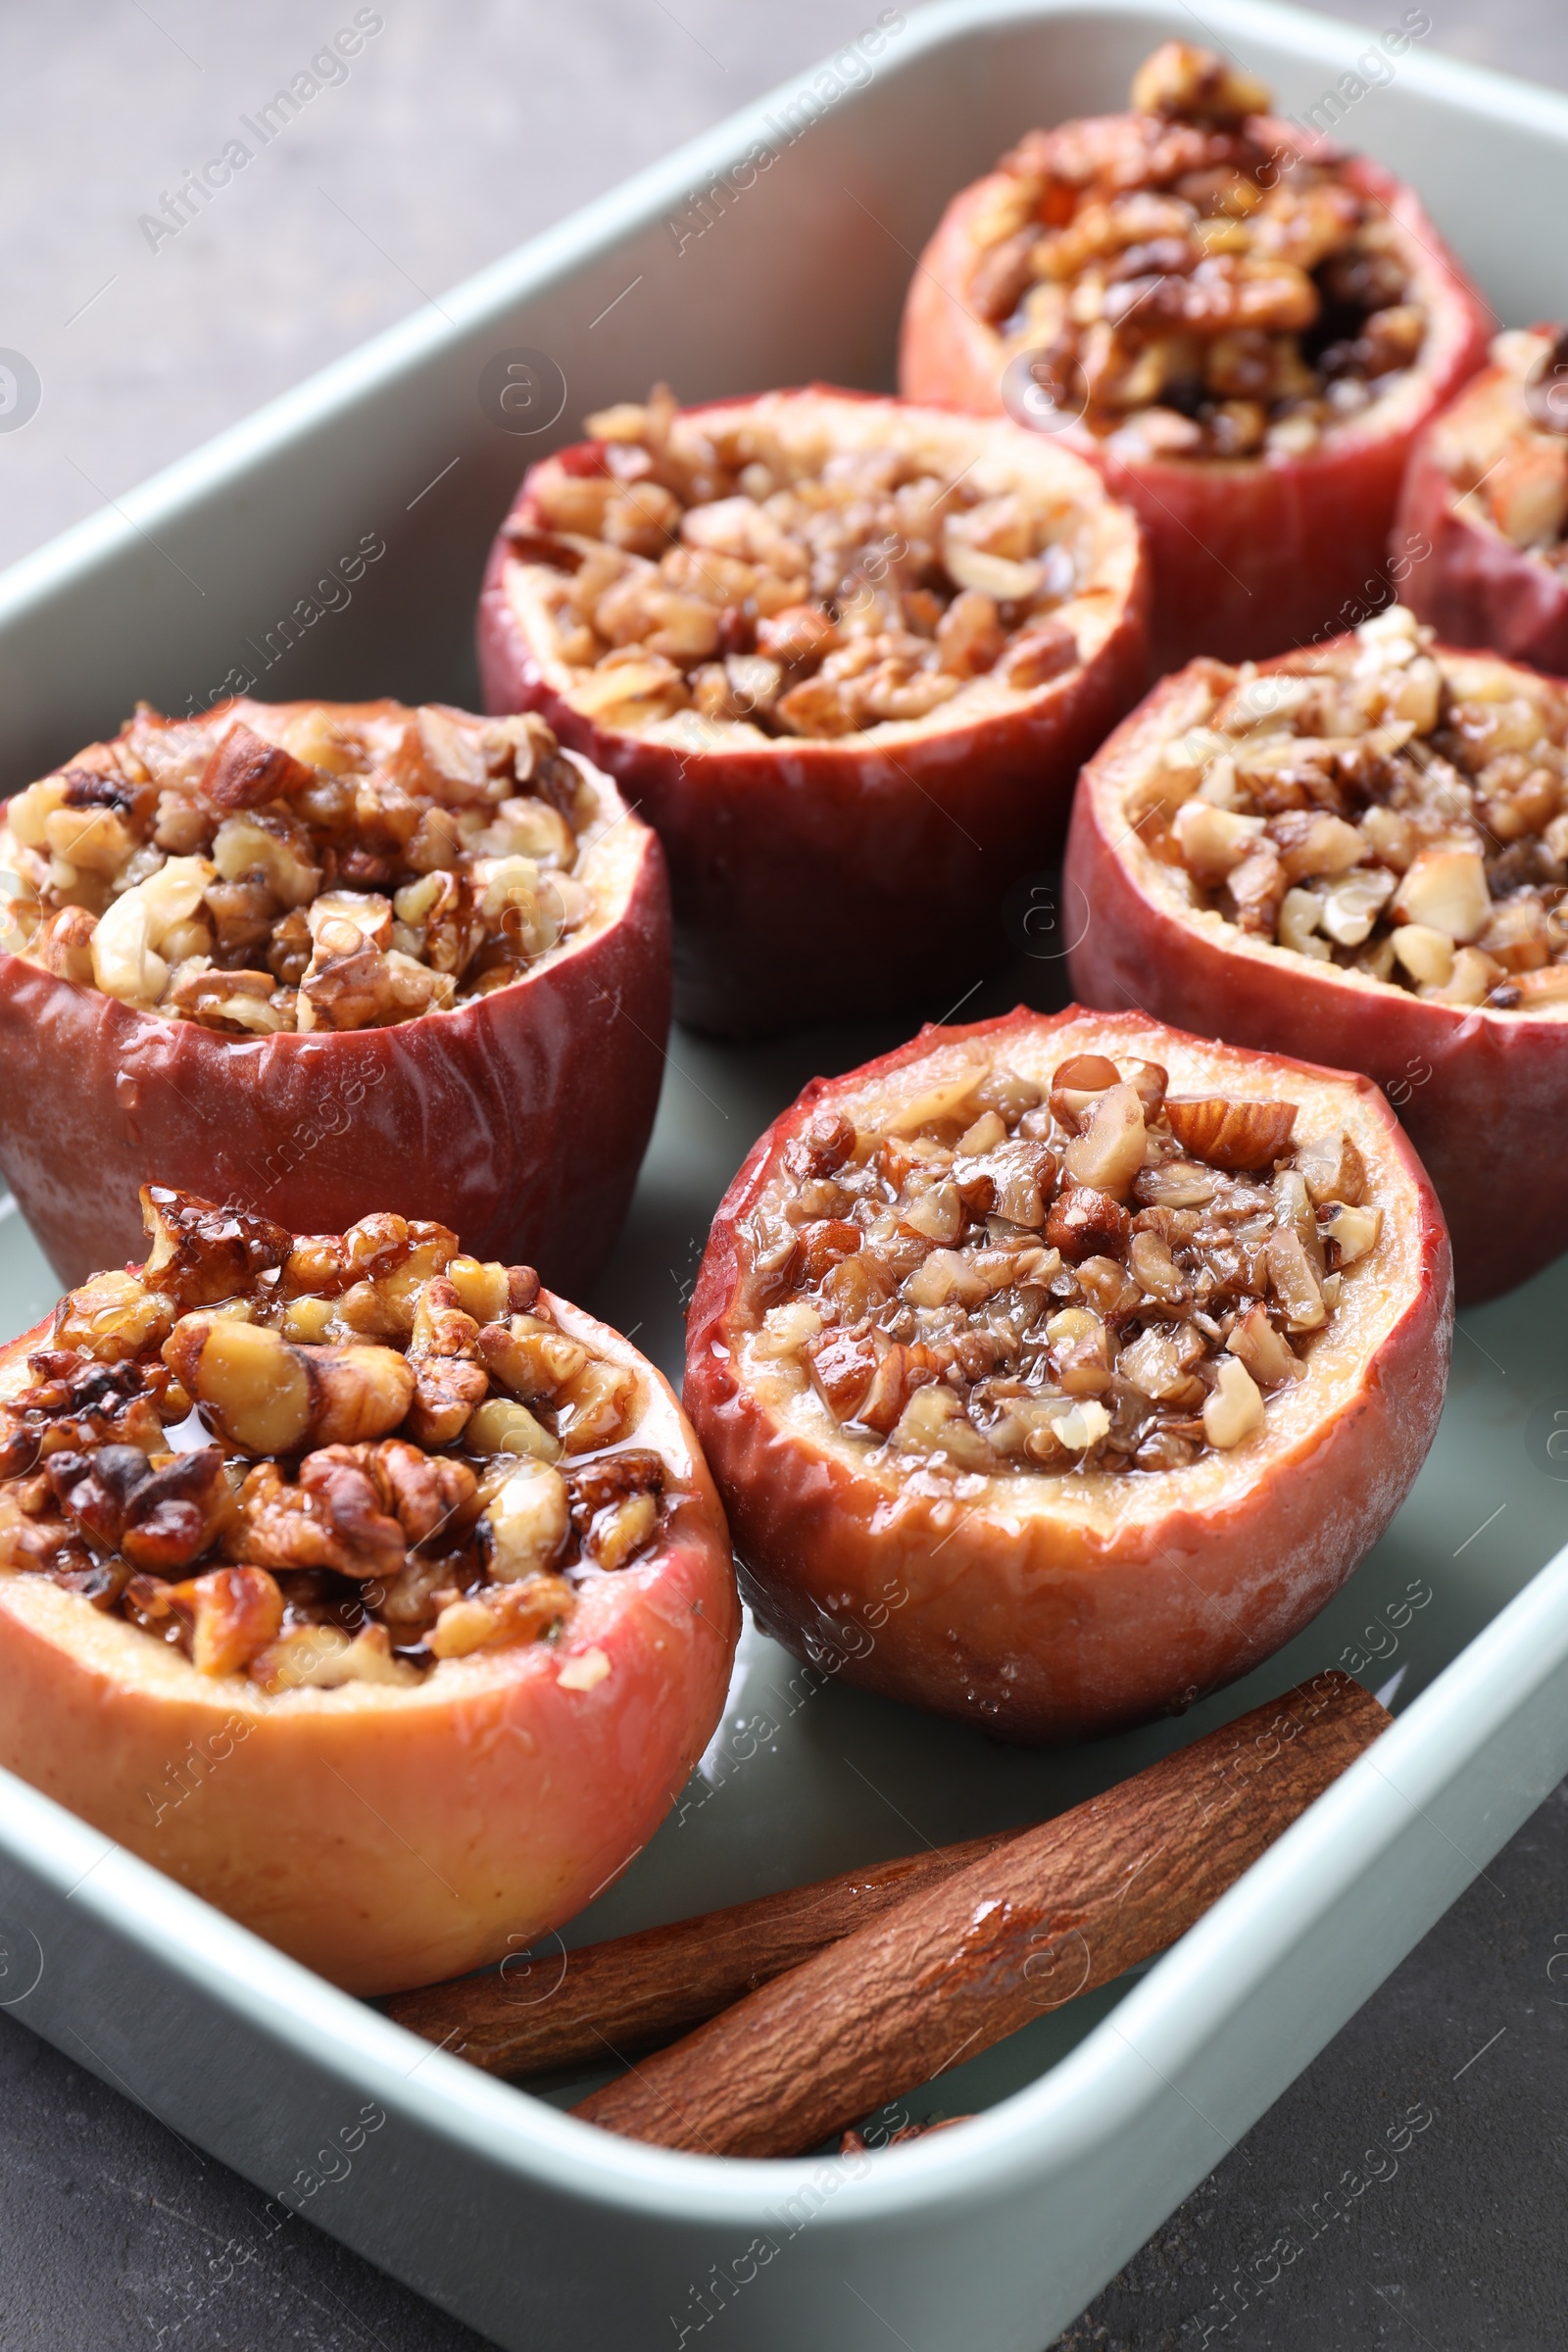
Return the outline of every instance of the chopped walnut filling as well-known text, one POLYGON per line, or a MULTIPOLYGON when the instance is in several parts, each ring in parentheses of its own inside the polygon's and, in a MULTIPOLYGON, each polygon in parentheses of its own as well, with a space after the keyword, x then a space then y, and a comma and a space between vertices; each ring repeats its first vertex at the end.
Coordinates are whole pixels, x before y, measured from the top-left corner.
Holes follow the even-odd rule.
POLYGON ((1226 675, 1207 663, 1195 673, 1187 727, 1164 747, 1161 766, 1131 789, 1125 810, 1150 853, 1184 875, 1192 906, 1214 912, 1257 938, 1446 1004, 1526 1011, 1568 1002, 1568 692, 1558 683, 1483 657, 1433 653, 1432 633, 1397 606, 1361 624, 1346 657, 1226 675))
POLYGON ((590 914, 584 855, 604 823, 597 789, 537 716, 479 719, 442 706, 283 709, 242 702, 186 722, 166 720, 144 706, 114 741, 95 745, 9 801, 0 834, 0 869, 17 879, 0 944, 59 976, 98 989, 141 1010, 234 1036, 389 1026, 469 1002, 518 979, 590 914))
POLYGON ((1494 339, 1490 357, 1505 377, 1495 390, 1474 387, 1446 423, 1446 437, 1453 445, 1449 461, 1460 515, 1492 524, 1510 544, 1562 569, 1568 561, 1568 329, 1504 332, 1494 339))
POLYGON ((28 1382, 0 1404, 0 1572, 41 1574, 182 1650, 204 1674, 244 1674, 270 1690, 361 1681, 413 1683, 441 1660, 552 1636, 570 1618, 585 1579, 623 1568, 657 1539, 664 1514, 665 1468, 658 1453, 629 1445, 641 1408, 639 1377, 563 1331, 530 1269, 472 1259, 444 1226, 376 1213, 340 1235, 295 1237, 265 1220, 153 1186, 141 1195, 152 1245, 142 1273, 103 1273, 61 1301, 50 1347, 27 1357, 28 1382))
POLYGON ((1383 207, 1355 191, 1342 157, 1297 158, 1268 120, 1269 90, 1211 52, 1172 40, 1153 53, 1133 80, 1133 115, 1084 120, 1030 134, 999 167, 1005 180, 987 216, 970 298, 1014 354, 1027 354, 1038 396, 1118 443, 1124 455, 1215 459, 1302 454, 1396 386, 1420 357, 1427 327, 1406 236, 1383 207))
POLYGON ((1057 1067, 1050 1091, 1004 1067, 934 1088, 884 1129, 858 1130, 843 1113, 824 1109, 787 1149, 782 1212, 757 1215, 751 1237, 764 1313, 755 1346, 761 1360, 793 1361, 843 1433, 962 1472, 1164 1471, 1238 1446, 1266 1425, 1268 1399, 1300 1377, 1315 1337, 1333 1323, 1345 1270, 1376 1250, 1383 1211, 1366 1200, 1367 1167, 1346 1133, 1298 1143, 1294 1102, 1222 1097, 1169 1098, 1161 1066, 1080 1054, 1057 1067))
POLYGON ((1023 696, 1070 669, 1080 658, 1073 625, 1058 610, 1090 583, 1096 552, 1068 499, 1026 474, 1003 481, 989 453, 946 470, 912 425, 899 432, 843 415, 853 404, 789 396, 682 416, 664 386, 644 405, 624 404, 586 420, 604 470, 549 460, 531 477, 529 510, 508 529, 517 562, 538 568, 572 707, 609 727, 636 733, 687 714, 687 731, 724 726, 727 739, 833 738, 927 718, 986 681, 992 707, 999 687, 1023 696))

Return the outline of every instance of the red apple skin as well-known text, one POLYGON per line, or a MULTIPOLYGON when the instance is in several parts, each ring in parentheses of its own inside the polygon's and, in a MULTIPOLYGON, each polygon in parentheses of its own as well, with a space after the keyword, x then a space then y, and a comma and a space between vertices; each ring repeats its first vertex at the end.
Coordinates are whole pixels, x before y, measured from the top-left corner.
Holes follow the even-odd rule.
POLYGON ((1568 674, 1568 577, 1539 554, 1513 546, 1490 521, 1474 520, 1457 511, 1454 476, 1464 450, 1497 410, 1523 415, 1517 375, 1495 364, 1482 370, 1420 437, 1410 458, 1391 545, 1391 557, 1407 564, 1400 592, 1403 601, 1448 644, 1463 648, 1487 648, 1553 674, 1568 674))
POLYGON ((624 813, 608 840, 619 906, 612 919, 516 983, 466 1005, 389 1028, 241 1039, 149 1014, 0 952, 0 1167, 61 1282, 73 1288, 95 1269, 140 1255, 144 1242, 137 1188, 150 1180, 261 1212, 295 1232, 336 1231, 394 1202, 405 1215, 450 1223, 478 1255, 531 1263, 567 1293, 586 1289, 607 1259, 624 1216, 658 1104, 669 1009, 669 916, 666 869, 656 836, 624 813))
POLYGON ((1180 677, 1161 683, 1108 740, 1080 781, 1064 868, 1064 893, 1083 933, 1068 958, 1071 984, 1083 1003, 1118 1008, 1139 1004, 1154 1017, 1245 1047, 1304 1055, 1366 1073, 1394 1103, 1443 1204, 1451 1235, 1459 1304, 1477 1303, 1518 1285, 1568 1247, 1568 1200, 1561 1177, 1568 1147, 1568 1006, 1545 1006, 1528 1013, 1442 1004, 1250 938, 1232 925, 1200 928, 1158 904, 1140 875, 1152 862, 1117 813, 1132 777, 1147 771, 1182 694, 1180 677))
MULTIPOLYGON (((1452 1283, 1446 1233, 1431 1187, 1387 1104, 1365 1079, 1270 1056, 1244 1055, 1128 1013, 1109 1016, 1073 1007, 1048 1020, 1023 1008, 987 1023, 924 1031, 906 1046, 844 1078, 813 1081, 756 1144, 718 1209, 690 1314, 684 1398, 724 1500, 746 1590, 764 1631, 850 1682, 1026 1742, 1053 1743, 1109 1733, 1184 1706, 1250 1670, 1296 1635, 1336 1592, 1398 1509, 1437 1432, 1451 1342, 1452 1283), (1222 1501, 1197 1511, 1127 1497, 1102 1532, 1018 1505, 1006 1516, 965 1494, 942 1507, 845 1466, 828 1448, 787 1432, 729 1368, 737 1333, 755 1325, 743 1226, 789 1142, 814 1110, 951 1043, 977 1039, 1004 1049, 1021 1031, 1043 1039, 1056 1061, 1086 1051, 1163 1060, 1183 1093, 1189 1054, 1238 1092, 1303 1098, 1328 1086, 1370 1160, 1384 1201, 1396 1193, 1406 1237, 1389 1327, 1333 1415, 1252 1460, 1224 1456, 1236 1473, 1222 1501)), ((1027 1494, 1028 1478, 994 1485, 1027 1494)))
MULTIPOLYGON (((1336 631, 1386 598, 1386 547, 1412 440, 1485 359, 1491 314, 1409 187, 1368 159, 1353 157, 1344 174, 1352 190, 1385 208, 1407 234, 1415 276, 1434 319, 1419 393, 1400 419, 1375 431, 1338 426, 1331 446, 1299 457, 1222 461, 1122 460, 1081 422, 1062 426, 1055 436, 1097 466, 1114 495, 1136 509, 1149 534, 1153 567, 1152 653, 1155 671, 1169 670, 1201 653, 1232 662, 1259 658, 1336 631)), ((966 306, 964 296, 977 256, 972 230, 1007 178, 999 172, 964 190, 951 202, 910 281, 901 339, 900 389, 910 400, 992 414, 1001 412, 1005 353, 997 332, 966 306)), ((1264 142, 1294 155, 1323 151, 1282 122, 1257 124, 1264 142)))
MULTIPOLYGON (((550 1300, 561 1328, 644 1376, 649 1408, 632 1442, 657 1448, 670 1467, 671 1507, 659 1546, 621 1571, 592 1580, 562 1638, 445 1662, 415 1690, 367 1685, 268 1695, 242 1676, 204 1677, 178 1653, 38 1575, 0 1576, 0 1763, 147 1861, 345 1989, 368 1996, 444 1979, 517 1952, 581 1910, 653 1836, 707 1743, 723 1710, 740 1614, 723 1514, 688 1424, 662 1377, 624 1341, 562 1299, 550 1300), (560 1670, 597 1647, 611 1671, 590 1690, 562 1689, 560 1670)), ((49 1334, 46 1320, 0 1354, 0 1385, 49 1334)))
MULTIPOLYGON (((847 1003, 869 1012, 970 977, 1003 953, 999 906, 1009 884, 1058 852, 1078 766, 1141 691, 1147 669, 1148 565, 1130 537, 1123 552, 1124 601, 1115 628, 1089 662, 1041 687, 1025 704, 980 722, 943 726, 939 710, 919 737, 888 750, 824 739, 777 738, 763 750, 687 752, 597 725, 549 682, 518 622, 504 582, 511 554, 505 526, 492 550, 478 608, 478 658, 484 707, 492 712, 537 710, 564 743, 615 777, 627 799, 658 830, 669 861, 674 905, 674 1012, 685 1025, 718 1036, 763 1037, 841 1015, 847 1003)), ((603 471, 599 448, 583 443, 557 455, 573 471, 603 471)), ((537 525, 529 469, 508 520, 537 525)), ((874 396, 814 386, 796 397, 869 404, 874 396)), ((716 402, 700 416, 751 404, 716 402)))

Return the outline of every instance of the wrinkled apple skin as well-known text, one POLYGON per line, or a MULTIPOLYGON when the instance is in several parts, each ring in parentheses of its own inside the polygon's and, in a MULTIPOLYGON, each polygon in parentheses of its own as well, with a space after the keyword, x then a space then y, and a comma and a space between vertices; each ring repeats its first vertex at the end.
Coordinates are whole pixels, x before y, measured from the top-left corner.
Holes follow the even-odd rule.
MULTIPOLYGON (((1056 436, 1098 466, 1114 495, 1133 506, 1149 531, 1153 565, 1152 655, 1156 672, 1174 668, 1200 653, 1234 662, 1259 658, 1342 628, 1386 598, 1386 548, 1412 438, 1483 362, 1491 315, 1409 188, 1368 159, 1355 157, 1345 172, 1349 186, 1389 213, 1410 237, 1414 273, 1434 321, 1416 391, 1403 414, 1375 430, 1339 425, 1330 447, 1296 457, 1220 461, 1124 460, 1080 422, 1063 425, 1056 436)), ((963 296, 977 258, 972 225, 992 205, 1006 176, 994 172, 954 198, 911 277, 901 341, 900 389, 907 399, 991 414, 1001 411, 1004 353, 997 331, 968 309, 963 296)), ((1264 122, 1259 134, 1292 152, 1310 153, 1313 147, 1284 122, 1264 122)))
POLYGON ((1497 406, 1519 411, 1518 377, 1504 367, 1485 368, 1424 433, 1412 452, 1390 548, 1395 560, 1416 553, 1400 591, 1402 600, 1448 644, 1463 648, 1486 648, 1558 675, 1568 673, 1568 577, 1539 554, 1515 547, 1489 522, 1474 521, 1457 511, 1453 476, 1461 450, 1475 438, 1474 428, 1497 406))
POLYGON ((1135 1014, 1105 1015, 1073 1008, 1049 1020, 1023 1009, 985 1024, 923 1031, 912 1043, 842 1079, 813 1081, 758 1142, 720 1205, 689 1318, 685 1401, 723 1497, 745 1584, 761 1625, 794 1651, 854 1683, 1021 1741, 1049 1743, 1104 1734, 1180 1708, 1250 1670, 1298 1633, 1333 1596, 1398 1509, 1435 1436, 1446 1382, 1453 1309, 1447 1239, 1432 1190, 1389 1107, 1364 1079, 1190 1039, 1135 1014), (1239 1092, 1321 1100, 1324 1088, 1375 1165, 1379 1197, 1396 1207, 1404 1231, 1388 1328, 1334 1408, 1288 1440, 1219 1457, 1214 1496, 1200 1510, 1163 1499, 1156 1479, 1124 1479, 1098 1531, 1050 1501, 1047 1489, 1072 1490, 1073 1478, 946 1482, 940 1507, 899 1479, 849 1468, 831 1447, 786 1428, 732 1372, 737 1333, 755 1326, 744 1223, 789 1142, 814 1111, 956 1040, 995 1041, 1000 1061, 1020 1030, 1049 1040, 1053 1062, 1084 1050, 1161 1060, 1179 1093, 1203 1073, 1239 1092))
MULTIPOLYGON (((1124 611, 1093 660, 1042 687, 1026 704, 979 722, 943 726, 940 709, 919 737, 888 749, 823 739, 777 738, 765 749, 690 752, 605 728, 577 711, 542 673, 505 588, 510 550, 504 529, 495 542, 482 587, 477 627, 482 699, 487 711, 539 710, 564 743, 615 777, 625 797, 658 830, 669 860, 674 913, 674 1008, 682 1023, 716 1036, 763 1037, 841 1015, 847 1004, 870 1012, 968 978, 1004 952, 1000 906, 1010 883, 1059 851, 1077 768, 1142 688, 1147 666, 1148 564, 1129 547, 1124 611)), ((557 454, 577 471, 603 469, 592 444, 557 454)), ((533 521, 529 469, 508 521, 533 521)), ((873 397, 813 387, 833 401, 873 397)))
MULTIPOLYGON (((37 1575, 0 1575, 0 1763, 237 1920, 346 1989, 368 1996, 444 1979, 517 1952, 576 1913, 634 1857, 662 1820, 721 1716, 740 1622, 724 1516, 691 1432, 666 1383, 622 1340, 564 1301, 551 1301, 563 1329, 642 1373, 651 1402, 633 1442, 661 1451, 679 1490, 659 1546, 621 1571, 593 1580, 562 1637, 443 1663, 416 1689, 366 1685, 267 1695, 242 1676, 206 1678, 174 1650, 37 1575), (587 1691, 560 1688, 562 1666, 597 1646, 612 1671, 587 1691)), ((44 1323, 4 1350, 0 1386, 48 1336, 44 1323)))
POLYGON ((137 1188, 148 1179, 257 1211, 294 1231, 334 1231, 394 1202, 406 1215, 448 1222, 478 1255, 532 1263, 566 1292, 586 1288, 607 1259, 622 1221, 657 1108, 669 1005, 669 911, 665 866, 656 836, 625 815, 612 834, 620 904, 612 920, 513 985, 462 1007, 381 1029, 240 1039, 151 1015, 0 952, 0 1167, 62 1283, 74 1287, 95 1269, 139 1255, 144 1245, 137 1188))
POLYGON ((1218 919, 1200 926, 1157 903, 1142 877, 1151 861, 1118 813, 1128 785, 1157 754, 1181 681, 1169 678, 1113 734, 1080 780, 1064 869, 1064 889, 1073 907, 1087 910, 1087 926, 1068 959, 1072 987, 1083 1003, 1112 1007, 1138 1003, 1157 1018, 1246 1047, 1303 1055, 1366 1073, 1393 1102, 1442 1202, 1451 1235, 1459 1304, 1475 1304, 1518 1285, 1568 1247, 1568 1198, 1562 1179, 1568 1148, 1568 1006, 1546 1006, 1529 1013, 1443 1004, 1255 940, 1218 919))

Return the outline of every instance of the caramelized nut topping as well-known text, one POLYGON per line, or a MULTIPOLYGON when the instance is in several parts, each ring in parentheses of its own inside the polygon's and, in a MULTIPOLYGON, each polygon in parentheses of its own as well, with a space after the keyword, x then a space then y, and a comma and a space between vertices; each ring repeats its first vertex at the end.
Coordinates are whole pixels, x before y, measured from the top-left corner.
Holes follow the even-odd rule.
POLYGON ((188 721, 164 719, 144 706, 114 741, 97 745, 9 801, 0 834, 0 868, 18 881, 0 943, 60 977, 111 994, 135 1008, 233 1036, 389 1026, 466 1003, 517 979, 586 920, 593 905, 584 861, 607 817, 596 789, 537 716, 483 719, 442 707, 294 710, 239 702, 188 721))
POLYGON ((786 396, 683 416, 662 385, 642 405, 625 404, 586 420, 605 470, 584 471, 579 459, 546 461, 530 478, 530 519, 510 526, 511 545, 551 630, 572 707, 618 732, 662 729, 694 746, 721 738, 736 745, 783 737, 837 738, 922 718, 966 695, 989 711, 1073 668, 1081 658, 1068 603, 1093 583, 1094 548, 1058 493, 999 478, 994 459, 948 467, 912 429, 835 442, 826 403, 814 430, 803 431, 786 396))
POLYGON ((465 1257, 447 1228, 381 1212, 339 1235, 294 1237, 261 1219, 151 1185, 141 1195, 152 1246, 143 1270, 99 1276, 61 1302, 50 1348, 28 1357, 29 1382, 0 1406, 0 1573, 39 1573, 184 1651, 206 1675, 245 1674, 270 1690, 415 1681, 439 1660, 549 1636, 570 1619, 583 1581, 626 1568, 660 1538, 666 1469, 660 1455, 628 1444, 641 1413, 640 1376, 560 1330, 531 1270, 465 1257), (507 1315, 480 1326, 470 1306, 507 1315))
MULTIPOLYGON (((1161 764, 1133 788, 1126 808, 1150 854, 1184 876, 1192 906, 1216 913, 1260 940, 1442 1003, 1526 1012, 1568 1001, 1568 695, 1558 683, 1482 657, 1442 654, 1406 609, 1392 607, 1360 625, 1347 652, 1293 667, 1218 672, 1185 731, 1164 746, 1161 764)), ((1200 1105, 1168 1105, 1178 1137, 1200 1105)), ((1273 1152, 1260 1133, 1259 1159, 1218 1163, 1260 1166, 1273 1152)))
POLYGON ((1367 1165, 1343 1131, 1297 1143, 1298 1104, 1287 1100, 1168 1096, 1163 1067, 1082 1054, 1057 1066, 1049 1092, 1001 1069, 935 1086, 868 1131, 823 1113, 785 1147, 773 1210, 759 1209, 747 1230, 761 1325, 751 1342, 759 1374, 811 1396, 843 1435, 963 1473, 1162 1472, 1242 1445, 1267 1425, 1270 1403, 1302 1377, 1314 1337, 1334 1319, 1346 1270, 1374 1252, 1382 1233, 1382 1209, 1366 1200, 1367 1165), (816 1184, 823 1138, 833 1133, 834 1248, 813 1250, 809 1222, 779 1285, 777 1233, 816 1184), (992 1174, 1022 1161, 1028 1166, 1028 1215, 1017 1179, 992 1174))
POLYGON ((1222 459, 1300 455, 1400 386, 1420 357, 1428 328, 1405 234, 1381 204, 1361 198, 1333 150, 1306 157, 1268 117, 1269 90, 1208 50, 1171 40, 1147 61, 1132 84, 1133 115, 1074 122, 1031 134, 1003 163, 968 298, 1028 366, 1037 394, 1132 457, 1222 459))

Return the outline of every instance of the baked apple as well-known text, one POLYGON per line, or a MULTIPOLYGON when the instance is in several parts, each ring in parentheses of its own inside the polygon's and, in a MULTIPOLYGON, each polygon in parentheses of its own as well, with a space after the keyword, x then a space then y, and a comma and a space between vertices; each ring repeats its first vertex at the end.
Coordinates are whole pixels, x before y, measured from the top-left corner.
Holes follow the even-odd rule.
POLYGON ((593 439, 531 467, 494 549, 480 605, 479 661, 487 708, 539 710, 562 738, 611 773, 661 834, 670 865, 675 918, 675 1007, 678 1018, 712 1033, 760 1035, 942 989, 1001 954, 1000 901, 1018 873, 1058 849, 1077 766, 1143 686, 1146 579, 1138 526, 1080 460, 1006 421, 970 420, 818 388, 678 411, 663 389, 587 420, 593 439))
POLYGON ((799 1654, 831 1659, 848 1680, 1027 1741, 1072 1740, 1176 1710, 1253 1667, 1301 1629, 1336 1592, 1398 1508, 1436 1433, 1452 1325, 1448 1244, 1433 1192, 1386 1102, 1365 1079, 1191 1037, 1141 1016, 1073 1009, 937 1030, 843 1078, 813 1082, 757 1144, 720 1207, 691 1308, 685 1394, 763 1625, 799 1654))
POLYGON ((488 1963, 578 1911, 652 1835, 713 1729, 726 1689, 739 1619, 723 1517, 687 1423, 662 1378, 620 1337, 540 1287, 533 1270, 466 1254, 448 1227, 382 1211, 341 1233, 295 1237, 266 1219, 153 1186, 142 1193, 151 1244, 144 1266, 96 1275, 0 1356, 0 1762, 285 1950, 355 1992, 377 1993, 488 1963))
POLYGON ((1407 470, 1395 534, 1396 548, 1420 559, 1407 564, 1405 594, 1410 607, 1450 645, 1490 649, 1562 674, 1568 667, 1568 331, 1549 325, 1497 336, 1492 347, 1492 361, 1428 427, 1415 448, 1407 470))
POLYGON ((1084 771, 1064 872, 1091 918, 1069 961, 1073 987, 1084 1002, 1117 1007, 1137 1002, 1158 1016, 1245 1045, 1305 1054, 1368 1073, 1396 1105, 1448 1216, 1461 1304, 1512 1287, 1568 1246, 1562 1164, 1568 1146, 1568 688, 1496 659, 1443 650, 1404 608, 1392 608, 1329 645, 1243 672, 1202 661, 1162 683, 1084 771))
POLYGON ((1385 548, 1413 436, 1480 364, 1487 344, 1485 307, 1410 190, 1378 166, 1269 116, 1268 89, 1210 51, 1168 41, 1137 74, 1131 114, 1089 119, 1035 132, 950 205, 911 280, 905 317, 899 383, 907 398, 993 413, 1005 407, 1095 461, 1114 493, 1137 509, 1150 533, 1154 574, 1153 641, 1161 669, 1203 652, 1231 660, 1271 653, 1344 625, 1384 578, 1385 548))
POLYGON ((140 1249, 137 1187, 146 1168, 298 1229, 342 1226, 397 1198, 410 1214, 447 1216, 479 1252, 534 1260, 563 1288, 586 1285, 607 1257, 622 1218, 657 1106, 668 1007, 668 892, 659 845, 613 787, 532 717, 483 719, 440 706, 225 703, 187 722, 141 710, 114 741, 95 745, 9 801, 0 834, 0 873, 14 877, 0 936, 0 1165, 58 1274, 69 1284, 140 1249))

